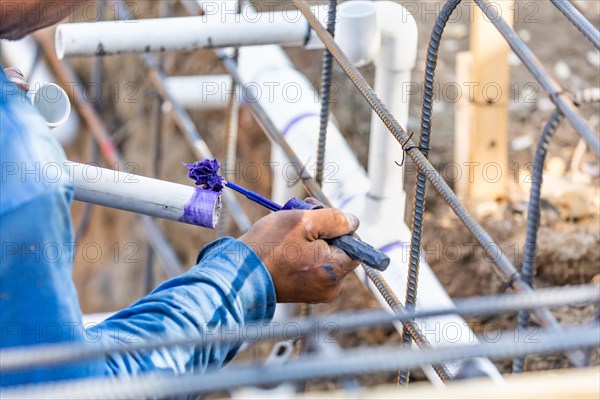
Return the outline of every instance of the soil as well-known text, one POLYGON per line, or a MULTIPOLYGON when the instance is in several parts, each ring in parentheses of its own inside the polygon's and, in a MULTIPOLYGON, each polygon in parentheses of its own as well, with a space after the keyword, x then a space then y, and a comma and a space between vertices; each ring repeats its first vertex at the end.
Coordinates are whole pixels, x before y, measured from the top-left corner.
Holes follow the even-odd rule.
MULTIPOLYGON (((550 189, 563 186, 565 182, 576 185, 571 194, 544 191, 535 287, 600 282, 600 217, 598 211, 600 165, 592 153, 587 150, 573 170, 570 166, 580 138, 566 121, 561 125, 550 147, 547 168, 555 182, 550 189)), ((131 214, 94 207, 90 224, 79 245, 74 274, 83 311, 87 313, 112 311, 128 305, 146 292, 145 277, 147 250, 143 234, 131 214), (101 249, 102 255, 97 259, 84 253, 85 247, 101 249)), ((517 266, 521 264, 525 233, 528 187, 525 175, 542 128, 552 112, 547 96, 539 89, 528 91, 527 86, 534 82, 528 71, 511 56, 513 66, 511 71, 515 94, 510 104, 511 176, 510 188, 505 198, 491 202, 466 201, 467 207, 517 266)), ((423 240, 430 264, 448 293, 455 298, 502 293, 504 280, 497 275, 472 237, 431 187, 428 191, 423 240)), ((570 92, 600 85, 600 55, 562 16, 550 3, 519 1, 515 29, 534 51, 546 69, 570 92)), ((137 85, 128 102, 122 96, 116 101, 108 95, 103 96, 100 108, 108 126, 114 131, 125 158, 134 163, 137 174, 152 175, 152 142, 151 109, 154 102, 144 68, 136 56, 112 56, 103 60, 104 72, 103 93, 109 93, 114 84, 123 89, 131 81, 137 85)), ((333 111, 344 135, 362 163, 366 166, 370 109, 337 65, 333 74, 339 92, 334 96, 333 111)), ((187 183, 183 162, 195 161, 189 147, 169 117, 165 116, 161 129, 163 142, 159 173, 161 179, 187 183)), ((454 159, 454 103, 443 96, 435 103, 431 161, 442 169, 454 159)), ((455 81, 455 57, 457 52, 468 49, 468 5, 463 5, 461 19, 450 22, 442 44, 436 78, 441 85, 455 81)), ((214 232, 171 222, 158 221, 185 266, 192 265, 201 246, 217 237, 214 232)), ((270 144, 247 110, 241 111, 238 156, 239 164, 267 162, 269 158, 270 144)), ((172 75, 224 73, 211 50, 191 53, 166 54, 165 69, 172 75)), ((350 275, 338 300, 331 304, 314 307, 317 313, 380 307, 355 276, 350 275)), ((426 45, 437 13, 443 2, 406 2, 416 13, 420 36, 418 61, 412 78, 415 83, 422 82, 426 45)), ((199 131, 217 157, 224 157, 224 112, 190 112, 199 131)), ((338 336, 341 347, 351 347, 399 342, 397 331, 388 328, 363 331, 338 336)), ((320 78, 322 52, 288 48, 288 53, 298 68, 317 84, 320 78)), ((583 323, 595 315, 591 307, 565 307, 554 311, 563 323, 583 323)), ((566 367, 569 363, 562 354, 529 358, 527 368, 531 370, 566 367)), ((68 149, 69 158, 90 161, 88 134, 83 128, 80 136, 68 149)), ((600 25, 600 1, 574 1, 595 26, 600 25)), ((502 329, 514 328, 516 319, 511 315, 487 320, 470 320, 476 330, 492 322, 502 329)), ((417 131, 422 97, 419 92, 411 98, 411 116, 407 130, 417 131)), ((595 131, 600 129, 600 105, 583 105, 581 110, 595 131)), ((241 183, 265 195, 271 190, 267 173, 262 178, 241 183)), ((92 59, 72 59, 84 82, 89 80, 92 59)), ((138 2, 140 17, 157 16, 157 5, 152 2, 138 2)), ((361 380, 368 385, 396 382, 396 373, 361 380)), ((259 207, 242 201, 253 221, 265 214, 259 207)), ((407 173, 405 187, 411 206, 415 173, 407 173)), ((155 261, 152 265, 155 285, 167 278, 155 261)), ((73 204, 74 224, 78 224, 83 205, 73 204)), ((369 66, 361 69, 369 81, 373 81, 373 67, 369 66)), ((497 363, 502 372, 510 372, 510 361, 497 363)), ((315 390, 336 386, 330 382, 311 385, 315 390)), ((174 14, 185 15, 180 6, 175 6, 174 14)), ((422 374, 414 373, 412 379, 422 379, 422 374)))

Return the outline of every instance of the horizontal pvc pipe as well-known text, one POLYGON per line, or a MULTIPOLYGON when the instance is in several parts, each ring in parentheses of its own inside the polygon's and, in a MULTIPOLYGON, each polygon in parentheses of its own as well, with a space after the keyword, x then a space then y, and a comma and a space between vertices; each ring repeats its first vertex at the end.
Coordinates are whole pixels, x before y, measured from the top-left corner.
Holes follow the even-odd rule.
POLYGON ((66 165, 69 172, 69 180, 75 187, 75 199, 81 201, 164 219, 182 222, 213 229, 217 226, 220 209, 220 194, 206 190, 118 171, 80 163, 70 162, 66 165))
MULTIPOLYGON (((55 41, 58 58, 66 56, 80 56, 169 51, 186 51, 199 49, 270 44, 276 43, 285 46, 302 46, 310 43, 311 33, 308 24, 297 10, 280 12, 248 13, 241 16, 233 13, 187 17, 148 19, 125 21, 109 21, 103 22, 62 24, 57 27, 55 41)), ((318 11, 317 15, 327 14, 318 11)))
POLYGON ((201 76, 172 76, 165 79, 164 82, 167 90, 171 93, 173 100, 183 107, 191 109, 210 110, 225 109, 233 93, 231 76, 225 75, 203 75, 201 76))

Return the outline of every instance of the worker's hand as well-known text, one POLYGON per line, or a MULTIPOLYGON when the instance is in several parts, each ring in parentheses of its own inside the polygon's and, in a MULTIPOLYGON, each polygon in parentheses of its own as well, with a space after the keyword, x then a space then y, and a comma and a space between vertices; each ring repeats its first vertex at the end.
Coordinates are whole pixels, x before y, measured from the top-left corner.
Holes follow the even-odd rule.
POLYGON ((25 77, 22 72, 18 69, 13 67, 8 67, 10 68, 5 68, 4 71, 8 78, 14 83, 21 88, 26 91, 28 91, 29 87, 28 83, 25 81, 25 77))
POLYGON ((339 293, 343 278, 359 264, 341 250, 328 244, 323 240, 351 234, 359 227, 359 220, 354 216, 329 207, 325 209, 304 211, 298 210, 276 212, 260 220, 246 233, 238 239, 254 249, 268 269, 275 285, 278 303, 319 303, 333 301, 339 293))

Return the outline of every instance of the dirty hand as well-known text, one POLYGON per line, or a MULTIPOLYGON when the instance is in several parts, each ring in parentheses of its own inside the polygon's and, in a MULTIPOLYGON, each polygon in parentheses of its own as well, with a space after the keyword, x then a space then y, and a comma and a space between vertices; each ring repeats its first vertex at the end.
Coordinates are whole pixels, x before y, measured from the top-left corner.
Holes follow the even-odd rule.
POLYGON ((329 207, 324 209, 304 211, 300 210, 282 211, 270 215, 260 220, 246 233, 238 239, 253 248, 263 261, 270 273, 274 283, 278 302, 283 303, 319 303, 333 301, 339 293, 343 278, 357 267, 357 263, 341 250, 326 243, 324 239, 334 238, 353 233, 359 227, 359 220, 354 216, 329 207))
POLYGON ((18 69, 13 67, 8 67, 10 68, 5 68, 4 71, 8 78, 14 83, 22 89, 26 91, 28 91, 29 87, 28 83, 25 81, 25 78, 22 72, 18 69))

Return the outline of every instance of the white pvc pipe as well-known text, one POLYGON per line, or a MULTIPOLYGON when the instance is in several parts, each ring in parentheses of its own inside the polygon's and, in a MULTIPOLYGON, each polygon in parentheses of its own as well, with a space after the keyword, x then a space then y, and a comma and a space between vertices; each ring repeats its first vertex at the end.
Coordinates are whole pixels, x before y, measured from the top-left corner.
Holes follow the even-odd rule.
MULTIPOLYGON (((370 63, 377 55, 381 46, 381 32, 378 28, 377 16, 377 12, 371 1, 361 0, 355 0, 342 3, 339 7, 338 14, 338 21, 336 25, 336 42, 345 50, 345 54, 351 62, 358 66, 362 66, 370 63)), ((408 41, 413 38, 407 38, 408 41)))
MULTIPOLYGON (((376 11, 378 29, 381 33, 381 45, 374 61, 376 69, 374 90, 402 126, 407 127, 409 113, 409 99, 407 91, 412 81, 411 74, 416 62, 417 54, 418 32, 416 22, 410 13, 402 6, 390 1, 369 2, 376 11)), ((373 223, 387 223, 390 227, 403 222, 406 200, 406 195, 403 187, 404 181, 404 168, 396 165, 403 157, 403 150, 374 111, 372 112, 369 149, 369 176, 372 184, 369 194, 369 207, 378 210, 368 216, 375 219, 373 223)), ((341 9, 350 10, 355 2, 342 3, 341 9)))
POLYGON ((220 207, 220 195, 214 192, 174 183, 136 175, 130 173, 107 169, 91 165, 73 162, 68 162, 64 165, 68 171, 68 179, 74 186, 75 199, 81 201, 169 220, 182 222, 214 229, 218 222, 220 207))
MULTIPOLYGON (((168 51, 187 51, 196 49, 255 45, 276 43, 285 46, 301 46, 315 41, 308 24, 297 10, 259 13, 249 12, 238 16, 233 9, 232 12, 223 12, 215 15, 209 14, 203 16, 149 19, 125 21, 110 21, 87 23, 76 23, 62 24, 57 27, 55 41, 57 55, 61 59, 66 56, 105 55, 111 54, 168 51)), ((318 11, 324 7, 314 7, 317 14, 326 17, 326 12, 318 11)))
MULTIPOLYGON (((228 75, 203 75, 201 76, 172 76, 165 79, 165 85, 167 89, 177 103, 186 108, 205 110, 217 110, 226 108, 230 98, 233 94, 232 83, 232 78, 228 75)), ((240 102, 240 99, 235 100, 240 102)))
MULTIPOLYGON (((18 68, 24 73, 25 77, 31 88, 35 88, 46 82, 54 82, 55 78, 51 72, 43 58, 38 59, 38 47, 34 39, 30 36, 27 36, 22 39, 17 41, 10 41, 4 40, 0 41, 0 52, 5 66, 10 66, 18 68)), ((51 134, 59 140, 61 144, 66 145, 71 143, 76 136, 78 132, 80 124, 79 118, 76 113, 70 113, 68 119, 61 125, 52 129, 51 134)))

